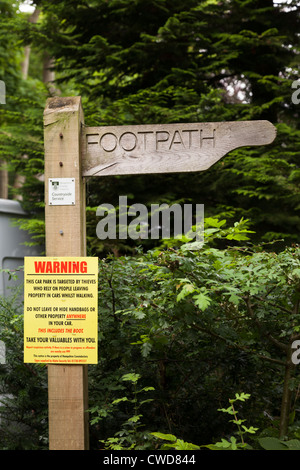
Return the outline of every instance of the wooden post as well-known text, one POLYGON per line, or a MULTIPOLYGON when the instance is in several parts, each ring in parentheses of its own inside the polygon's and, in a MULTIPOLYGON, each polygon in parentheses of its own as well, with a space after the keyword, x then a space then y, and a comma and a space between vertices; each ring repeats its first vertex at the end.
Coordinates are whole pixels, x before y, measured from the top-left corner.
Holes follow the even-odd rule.
MULTIPOLYGON (((46 234, 46 256, 86 256, 85 184, 82 176, 81 163, 81 130, 84 120, 80 97, 64 98, 57 97, 48 99, 44 113, 45 177, 45 212, 46 234), (75 204, 59 205, 49 203, 49 180, 55 178, 71 178, 75 180, 75 204)), ((87 412, 88 402, 87 365, 56 365, 48 364, 49 425, 49 450, 87 450, 89 446, 88 425, 88 416, 87 412)))

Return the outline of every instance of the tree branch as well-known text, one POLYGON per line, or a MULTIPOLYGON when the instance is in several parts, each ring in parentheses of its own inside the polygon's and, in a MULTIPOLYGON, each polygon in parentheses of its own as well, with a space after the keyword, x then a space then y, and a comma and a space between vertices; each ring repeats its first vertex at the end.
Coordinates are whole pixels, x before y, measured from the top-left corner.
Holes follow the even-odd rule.
POLYGON ((286 353, 288 352, 289 348, 289 346, 273 337, 272 335, 264 331, 261 324, 257 318, 255 317, 249 297, 244 297, 244 298, 247 308, 248 313, 250 317, 256 325, 261 336, 264 336, 269 339, 269 341, 273 343, 277 348, 286 353))
POLYGON ((225 338, 212 331, 194 324, 190 325, 195 329, 199 331, 203 332, 224 342, 227 343, 228 347, 234 349, 238 349, 245 352, 252 354, 253 354, 259 358, 279 365, 284 366, 286 365, 285 361, 280 361, 282 360, 272 358, 255 352, 248 347, 239 345, 240 344, 235 343, 234 345, 230 344, 228 344, 228 340, 225 338))
POLYGON ((291 314, 293 313, 293 311, 285 308, 285 307, 282 306, 272 302, 263 297, 260 297, 253 295, 253 298, 260 301, 265 302, 272 306, 281 310, 286 313, 291 314))

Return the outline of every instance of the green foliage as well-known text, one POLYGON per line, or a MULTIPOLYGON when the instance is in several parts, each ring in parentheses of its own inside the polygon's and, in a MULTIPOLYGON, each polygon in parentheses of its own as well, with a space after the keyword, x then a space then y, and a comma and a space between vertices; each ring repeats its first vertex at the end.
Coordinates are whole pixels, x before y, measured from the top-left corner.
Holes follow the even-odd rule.
MULTIPOLYGON (((142 421, 143 415, 139 412, 142 406, 152 401, 152 399, 139 399, 140 394, 154 390, 154 387, 144 387, 141 389, 137 389, 137 383, 141 377, 139 374, 133 373, 126 373, 121 378, 122 381, 129 382, 133 385, 132 398, 125 396, 113 400, 109 407, 110 408, 109 413, 116 413, 120 405, 129 404, 133 409, 133 415, 128 418, 122 425, 120 430, 113 437, 109 437, 105 440, 99 440, 104 446, 104 450, 144 450, 153 447, 153 443, 151 437, 147 431, 142 431, 139 429, 143 426, 142 421)), ((92 407, 89 412, 96 415, 91 421, 92 425, 104 419, 107 415, 107 404, 104 411, 100 406, 96 406, 92 407)))
POLYGON ((0 415, 1 419, 0 432, 0 450, 40 450, 48 448, 47 391, 47 372, 45 366, 23 363, 23 315, 20 289, 12 291, 10 297, 0 297, 0 340, 4 342, 6 351, 5 363, 0 365, 0 415))
POLYGON ((264 450, 300 450, 300 440, 294 439, 284 441, 274 437, 267 437, 259 439, 259 442, 261 446, 264 450))
POLYGON ((218 410, 233 416, 233 419, 229 421, 233 423, 238 427, 237 435, 238 435, 240 442, 233 436, 230 437, 230 440, 223 439, 219 442, 205 446, 203 446, 211 450, 237 450, 241 449, 248 450, 252 448, 249 444, 245 443, 244 438, 245 434, 255 434, 258 429, 252 426, 247 427, 243 424, 246 420, 237 417, 238 411, 235 410, 234 403, 240 401, 244 402, 246 400, 250 398, 250 394, 241 393, 241 394, 236 393, 234 399, 229 399, 230 406, 227 408, 222 408, 218 410))
POLYGON ((162 444, 160 448, 162 450, 174 449, 177 450, 198 450, 201 448, 200 447, 194 444, 185 442, 182 440, 171 434, 166 434, 158 432, 153 432, 152 435, 158 439, 168 441, 168 443, 162 444))
MULTIPOLYGON (((215 415, 221 395, 235 393, 236 385, 244 386, 256 405, 249 407, 249 416, 260 420, 264 409, 271 416, 280 414, 283 371, 286 359, 286 350, 298 334, 299 258, 299 247, 288 248, 280 253, 264 251, 264 246, 230 246, 232 233, 248 235, 245 220, 228 228, 219 220, 207 220, 206 244, 198 251, 187 250, 185 246, 137 253, 135 257, 108 258, 99 261, 99 350, 103 351, 99 366, 99 377, 104 378, 103 389, 99 390, 97 367, 91 372, 100 407, 124 396, 106 388, 105 384, 113 381, 132 370, 141 375, 145 384, 152 384, 155 389, 153 401, 143 415, 143 422, 150 431, 182 436, 182 441, 201 443, 212 433, 217 435, 223 419, 215 415), (216 244, 228 242, 229 246, 225 249, 216 248, 216 244), (203 416, 196 426, 195 416, 203 416)), ((116 420, 116 433, 122 424, 116 420)), ((267 426, 260 423, 260 429, 267 426)))
MULTIPOLYGON (((230 411, 235 400, 242 404, 251 393, 251 399, 241 418, 263 429, 274 423, 267 416, 279 416, 283 390, 283 381, 287 350, 299 333, 299 247, 288 248, 278 253, 264 250, 264 246, 252 246, 250 242, 232 246, 232 234, 250 235, 244 220, 228 228, 222 221, 208 219, 206 223, 205 245, 198 251, 187 249, 185 241, 163 250, 156 249, 143 253, 141 249, 135 256, 99 259, 99 363, 89 367, 90 431, 92 448, 99 448, 99 441, 109 449, 114 447, 148 449, 158 444, 156 432, 181 437, 165 443, 172 446, 207 445, 211 442, 228 441, 232 447, 238 446, 245 432, 249 437, 254 430, 232 412, 231 417, 240 434, 231 441, 227 434, 228 424, 222 417, 230 411), (225 395, 235 397, 225 413, 217 412, 225 395), (218 244, 228 244, 227 248, 217 248, 218 244), (243 389, 245 394, 235 395, 236 391, 243 389)), ((11 414, 26 426, 25 431, 34 428, 34 439, 29 442, 21 439, 7 428, 1 428, 2 447, 13 448, 25 446, 42 447, 47 443, 47 395, 46 370, 44 366, 23 364, 23 327, 22 306, 17 307, 2 298, 0 339, 6 343, 8 356, 7 364, 0 366, 0 379, 1 393, 13 396, 2 410, 12 422, 11 414)), ((296 374, 293 378, 293 410, 297 415, 297 397, 298 379, 296 374)), ((258 437, 271 437, 269 433, 258 437)), ((295 432, 291 439, 297 438, 295 432)))
MULTIPOLYGON (((20 64, 22 57, 20 44, 17 37, 11 34, 7 25, 12 19, 16 17, 17 2, 12 3, 10 0, 3 0, 0 5, 0 10, 1 14, 0 19, 0 79, 4 81, 6 86, 6 94, 9 96, 13 96, 19 86, 20 80, 20 64)), ((9 101, 6 97, 6 105, 9 105, 9 101)))
MULTIPOLYGON (((22 64, 24 60, 24 45, 15 30, 23 21, 28 22, 27 17, 18 10, 19 2, 4 1, 0 2, 0 79, 4 81, 6 86, 6 105, 0 105, 0 169, 8 170, 8 198, 13 199, 17 198, 21 200, 23 208, 27 211, 30 217, 22 222, 22 229, 26 230, 33 234, 37 244, 44 244, 44 185, 43 181, 44 161, 43 134, 43 111, 48 93, 46 85, 39 79, 30 74, 26 77, 22 75, 22 64)), ((35 54, 31 50, 31 59, 35 54)))

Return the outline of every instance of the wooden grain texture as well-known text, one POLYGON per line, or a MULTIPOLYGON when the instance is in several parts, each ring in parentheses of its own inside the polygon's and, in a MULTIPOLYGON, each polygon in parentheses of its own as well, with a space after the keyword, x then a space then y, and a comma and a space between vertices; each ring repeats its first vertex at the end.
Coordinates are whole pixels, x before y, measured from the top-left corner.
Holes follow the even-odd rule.
POLYGON ((48 383, 49 405, 49 450, 88 450, 89 446, 87 426, 88 422, 87 420, 88 416, 87 412, 88 402, 87 375, 87 367, 79 365, 48 365, 48 383))
POLYGON ((81 152, 80 145, 80 134, 83 123, 83 112, 81 106, 81 101, 79 97, 72 98, 50 98, 47 102, 44 114, 44 135, 45 157, 44 173, 45 181, 45 206, 46 228, 46 250, 47 256, 85 256, 86 233, 85 222, 85 185, 82 178, 80 156, 81 152), (48 206, 48 178, 75 178, 75 206, 48 206))
POLYGON ((83 133, 82 152, 82 166, 83 176, 95 176, 158 173, 203 171, 210 167, 229 152, 239 147, 265 145, 269 144, 276 138, 276 128, 268 121, 219 122, 173 124, 126 126, 86 127, 83 133))
MULTIPOLYGON (((45 175, 45 206, 46 256, 68 256, 73 257, 86 255, 85 186, 82 176, 81 163, 80 134, 83 123, 83 115, 80 97, 73 98, 51 98, 47 102, 44 114, 45 175), (75 205, 48 205, 48 178, 75 178, 75 205)), ((60 365, 48 364, 49 433, 49 450, 87 450, 89 445, 88 428, 88 415, 86 411, 88 406, 87 365, 60 365)))

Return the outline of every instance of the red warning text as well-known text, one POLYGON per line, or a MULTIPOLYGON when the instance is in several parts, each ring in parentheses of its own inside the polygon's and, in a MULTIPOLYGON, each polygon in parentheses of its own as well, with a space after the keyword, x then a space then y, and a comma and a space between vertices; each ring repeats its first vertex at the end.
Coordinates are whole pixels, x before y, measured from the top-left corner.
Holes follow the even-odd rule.
POLYGON ((87 261, 35 261, 34 263, 35 273, 44 274, 73 274, 80 273, 82 274, 87 273, 87 261))

